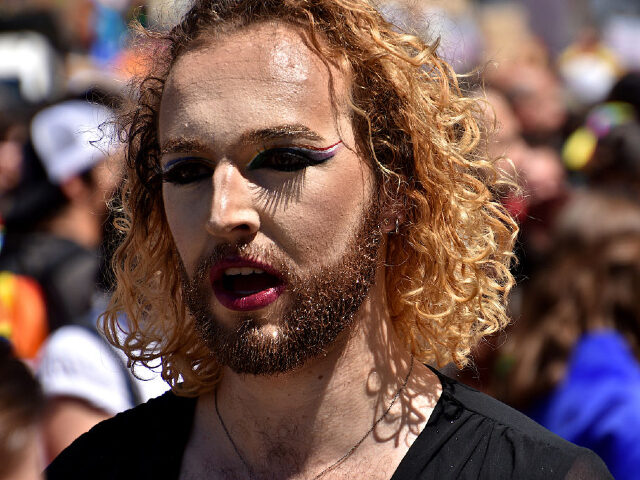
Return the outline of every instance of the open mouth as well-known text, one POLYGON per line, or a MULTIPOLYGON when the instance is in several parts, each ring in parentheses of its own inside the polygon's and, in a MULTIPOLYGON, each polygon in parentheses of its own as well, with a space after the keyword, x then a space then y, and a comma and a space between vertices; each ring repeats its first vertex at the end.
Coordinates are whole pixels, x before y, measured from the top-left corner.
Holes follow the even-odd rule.
POLYGON ((280 280, 276 277, 267 273, 260 269, 248 267, 233 267, 225 270, 219 282, 225 291, 241 296, 245 296, 257 293, 266 290, 270 288, 274 288, 281 284, 280 280))
POLYGON ((211 271, 211 277, 214 294, 221 304, 229 309, 242 311, 253 310, 265 307, 276 300, 285 288, 284 282, 276 275, 254 265, 230 266, 218 265, 211 271))

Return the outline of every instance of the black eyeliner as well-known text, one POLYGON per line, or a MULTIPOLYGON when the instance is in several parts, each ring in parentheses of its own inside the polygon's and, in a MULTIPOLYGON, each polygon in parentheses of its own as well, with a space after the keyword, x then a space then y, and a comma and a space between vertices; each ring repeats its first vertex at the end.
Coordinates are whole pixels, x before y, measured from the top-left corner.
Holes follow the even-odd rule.
POLYGON ((260 168, 268 155, 279 153, 288 153, 304 157, 309 160, 309 165, 318 165, 332 158, 343 142, 340 141, 326 148, 319 149, 300 147, 278 147, 264 150, 255 155, 253 159, 249 163, 247 167, 248 170, 255 170, 260 168))

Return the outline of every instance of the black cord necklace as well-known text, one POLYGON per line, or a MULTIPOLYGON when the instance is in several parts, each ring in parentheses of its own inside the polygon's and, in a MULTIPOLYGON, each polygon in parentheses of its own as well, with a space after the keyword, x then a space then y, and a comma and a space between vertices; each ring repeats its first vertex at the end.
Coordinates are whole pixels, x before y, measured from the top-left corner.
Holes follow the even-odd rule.
MULTIPOLYGON (((362 444, 375 429, 380 422, 384 419, 406 387, 409 379, 412 373, 414 362, 414 358, 412 354, 408 372, 402 384, 397 391, 388 406, 379 418, 378 417, 367 432, 339 459, 314 476, 312 480, 316 480, 322 477, 327 473, 333 470, 354 453, 357 448, 362 444)), ((214 400, 216 413, 223 429, 235 452, 245 467, 249 475, 250 480, 254 478, 253 470, 240 451, 227 428, 223 420, 219 411, 217 397, 217 389, 214 395, 214 400)))

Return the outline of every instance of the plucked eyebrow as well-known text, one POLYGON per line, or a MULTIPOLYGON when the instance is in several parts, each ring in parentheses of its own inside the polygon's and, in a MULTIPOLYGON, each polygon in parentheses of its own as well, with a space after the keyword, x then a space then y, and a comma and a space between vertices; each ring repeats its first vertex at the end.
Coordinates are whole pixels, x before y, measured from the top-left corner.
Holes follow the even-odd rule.
POLYGON ((178 138, 176 139, 172 139, 167 141, 162 144, 160 154, 162 156, 174 153, 195 152, 209 152, 209 147, 197 139, 187 138, 178 138))
POLYGON ((301 124, 288 124, 261 129, 251 130, 242 134, 240 140, 241 144, 256 144, 272 140, 289 139, 299 139, 315 141, 325 141, 324 137, 305 126, 301 124))
MULTIPOLYGON (((309 128, 301 124, 287 124, 252 130, 243 133, 240 137, 238 144, 245 145, 259 144, 270 141, 283 139, 288 140, 304 140, 326 142, 325 138, 309 128)), ((165 155, 174 153, 195 152, 209 152, 212 148, 196 138, 178 138, 176 139, 171 139, 163 143, 161 147, 161 155, 165 155)))

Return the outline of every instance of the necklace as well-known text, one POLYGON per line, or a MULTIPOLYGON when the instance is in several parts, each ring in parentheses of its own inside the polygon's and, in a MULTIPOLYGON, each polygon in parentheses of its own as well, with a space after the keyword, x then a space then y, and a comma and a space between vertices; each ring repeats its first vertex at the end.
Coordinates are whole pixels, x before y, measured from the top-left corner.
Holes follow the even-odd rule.
MULTIPOLYGON (((369 430, 340 458, 312 478, 316 480, 322 477, 327 473, 333 470, 354 453, 357 448, 362 444, 375 429, 380 422, 385 418, 401 394, 405 389, 412 372, 414 363, 414 358, 412 354, 408 372, 404 379, 402 384, 398 389, 385 411, 376 419, 369 430)), ((241 453, 226 426, 219 411, 217 397, 217 389, 214 395, 214 400, 216 413, 220 423, 236 454, 243 464, 249 474, 249 479, 252 480, 254 477, 252 468, 241 453)))

